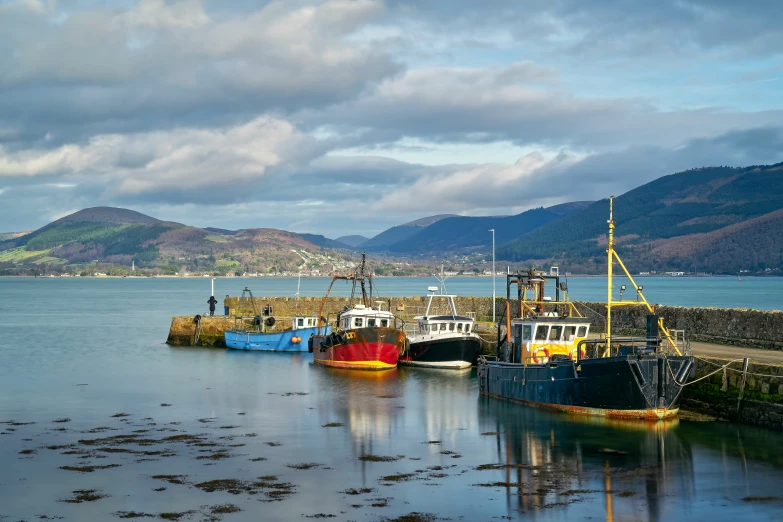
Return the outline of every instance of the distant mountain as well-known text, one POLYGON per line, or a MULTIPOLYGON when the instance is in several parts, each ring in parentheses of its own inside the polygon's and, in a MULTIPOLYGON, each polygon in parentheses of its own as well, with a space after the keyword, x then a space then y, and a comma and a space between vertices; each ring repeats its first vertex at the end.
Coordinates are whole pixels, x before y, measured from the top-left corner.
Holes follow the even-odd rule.
POLYGON ((233 231, 214 228, 202 229, 164 221, 130 210, 118 208, 98 207, 83 210, 57 220, 33 232, 0 242, 0 270, 15 269, 22 266, 76 267, 103 264, 102 270, 111 271, 113 267, 132 267, 154 270, 164 273, 175 273, 180 271, 222 273, 244 273, 296 271, 311 262, 317 267, 324 266, 328 259, 316 259, 321 248, 351 249, 346 245, 315 235, 302 235, 275 229, 248 229, 233 231))
POLYGON ((423 218, 390 228, 384 231, 365 242, 357 246, 357 248, 372 251, 382 251, 387 250, 390 245, 397 243, 415 234, 424 228, 443 219, 454 217, 456 215, 448 214, 442 214, 423 218))
POLYGON ((444 218, 425 227, 407 238, 389 245, 388 250, 395 253, 455 252, 470 249, 491 247, 492 235, 489 230, 494 228, 496 244, 502 244, 551 222, 556 221, 571 213, 581 210, 593 202, 574 202, 547 208, 537 208, 513 216, 491 217, 476 217, 460 216, 444 218))
POLYGON ((749 270, 753 272, 783 267, 783 209, 710 232, 699 234, 691 234, 674 238, 653 242, 648 257, 655 260, 657 268, 673 266, 693 272, 705 271, 710 272, 738 273, 742 270, 749 270))
MULTIPOLYGON (((775 264, 777 243, 770 227, 779 223, 777 211, 783 208, 783 164, 742 168, 715 167, 695 169, 663 177, 623 194, 614 200, 614 215, 617 222, 617 242, 631 270, 699 270, 729 273, 739 266, 751 270, 775 264), (727 260, 729 250, 736 258, 727 260), (753 237, 756 243, 747 242, 747 237, 753 237)), ((606 240, 606 221, 608 217, 608 202, 603 200, 567 216, 556 223, 548 224, 498 248, 497 255, 499 259, 517 262, 551 260, 575 272, 598 272, 603 265, 606 240)))
POLYGON ((348 235, 336 238, 335 241, 342 243, 351 247, 356 247, 370 240, 369 238, 359 235, 348 235))
POLYGON ((205 227, 204 229, 205 231, 219 234, 228 235, 234 235, 241 231, 235 230, 230 230, 212 227, 205 227))
POLYGON ((21 231, 19 232, 10 232, 0 233, 0 241, 3 241, 17 238, 28 234, 32 232, 33 231, 21 231))
POLYGON ((338 240, 333 240, 320 235, 305 233, 299 233, 298 235, 315 245, 324 248, 337 249, 352 250, 353 247, 338 240))

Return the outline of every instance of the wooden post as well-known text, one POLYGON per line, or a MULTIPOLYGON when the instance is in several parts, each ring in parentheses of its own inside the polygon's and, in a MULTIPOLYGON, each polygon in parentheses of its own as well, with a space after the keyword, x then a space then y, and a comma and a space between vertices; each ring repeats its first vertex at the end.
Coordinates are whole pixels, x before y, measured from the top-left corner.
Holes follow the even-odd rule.
POLYGON ((746 382, 746 379, 749 362, 749 358, 744 358, 743 361, 742 372, 742 376, 740 385, 738 401, 737 408, 737 414, 739 415, 740 408, 742 399, 744 394, 744 390, 746 382))

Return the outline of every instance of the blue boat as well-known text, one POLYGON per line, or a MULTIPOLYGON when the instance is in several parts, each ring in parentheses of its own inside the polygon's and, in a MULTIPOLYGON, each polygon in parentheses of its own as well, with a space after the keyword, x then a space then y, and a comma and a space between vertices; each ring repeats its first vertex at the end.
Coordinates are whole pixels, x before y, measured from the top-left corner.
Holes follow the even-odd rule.
MULTIPOLYGON (((308 352, 308 341, 311 335, 318 335, 318 318, 313 317, 292 317, 292 329, 276 332, 269 332, 251 331, 240 329, 224 331, 224 337, 226 346, 231 349, 254 351, 295 352, 308 352)), ((331 326, 324 326, 322 332, 325 327, 326 335, 330 333, 331 326)))

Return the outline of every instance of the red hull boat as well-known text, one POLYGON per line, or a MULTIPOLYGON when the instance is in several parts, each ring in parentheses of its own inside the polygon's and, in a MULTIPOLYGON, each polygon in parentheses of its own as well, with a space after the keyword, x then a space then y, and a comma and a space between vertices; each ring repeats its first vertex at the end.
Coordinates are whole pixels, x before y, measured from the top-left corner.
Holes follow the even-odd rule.
POLYGON ((406 335, 396 328, 396 319, 390 311, 371 307, 372 297, 372 275, 364 275, 365 257, 363 253, 360 269, 352 274, 345 276, 334 276, 317 315, 322 319, 319 325, 319 333, 311 339, 309 348, 313 353, 315 363, 338 368, 377 371, 395 368, 406 343, 406 335), (320 328, 327 325, 322 316, 324 305, 336 280, 347 280, 353 282, 352 297, 356 290, 356 283, 360 283, 363 304, 348 305, 345 309, 338 313, 332 333, 325 335, 320 335, 320 328), (369 281, 370 293, 368 298, 365 280, 369 281))
POLYGON ((320 339, 313 351, 315 362, 323 365, 347 369, 357 369, 375 371, 396 368, 401 351, 404 349, 405 335, 400 331, 392 328, 370 327, 343 331, 341 330, 320 339))

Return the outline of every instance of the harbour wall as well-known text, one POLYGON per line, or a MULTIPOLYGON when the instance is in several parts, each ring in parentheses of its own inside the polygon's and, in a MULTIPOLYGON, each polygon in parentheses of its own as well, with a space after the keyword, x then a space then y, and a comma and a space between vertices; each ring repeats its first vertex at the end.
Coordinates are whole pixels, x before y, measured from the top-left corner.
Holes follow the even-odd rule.
MULTIPOLYGON (((662 317, 667 328, 684 330, 690 340, 746 347, 776 350, 783 350, 783 312, 744 309, 692 308, 660 305, 656 307, 656 312, 662 317)), ((266 304, 271 304, 275 318, 289 318, 295 315, 316 315, 322 300, 318 297, 287 298, 283 297, 258 297, 254 299, 256 313, 260 313, 266 304)), ((645 332, 647 309, 641 305, 613 307, 613 330, 624 335, 639 335, 645 332)), ((478 321, 492 321, 492 298, 462 296, 454 298, 458 313, 474 315, 478 321)), ((381 299, 395 314, 408 322, 415 316, 423 314, 426 306, 426 296, 381 299)), ((604 303, 575 302, 579 311, 593 322, 591 329, 596 334, 604 331, 606 307, 604 303)), ((350 302, 348 297, 328 297, 321 315, 330 319, 350 302)), ((248 299, 244 301, 244 309, 239 310, 240 298, 229 298, 230 314, 254 315, 248 299)), ((445 300, 433 301, 433 314, 449 313, 445 300)), ((505 299, 497 298, 494 310, 498 319, 505 314, 505 299)), ((511 302, 511 316, 517 315, 517 302, 511 302)))
POLYGON ((743 388, 742 360, 734 361, 717 358, 696 358, 696 376, 683 391, 682 409, 706 414, 721 419, 783 431, 783 366, 779 365, 750 362, 745 374, 745 383, 743 388))

